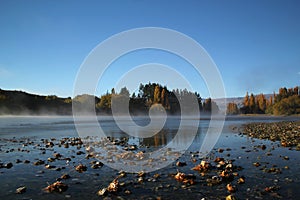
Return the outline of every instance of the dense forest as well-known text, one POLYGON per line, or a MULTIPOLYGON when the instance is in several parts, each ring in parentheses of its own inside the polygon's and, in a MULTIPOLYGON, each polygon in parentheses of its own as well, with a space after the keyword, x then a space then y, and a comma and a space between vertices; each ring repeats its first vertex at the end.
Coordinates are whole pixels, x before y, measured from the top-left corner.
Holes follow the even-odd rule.
POLYGON ((264 114, 281 115, 285 115, 300 114, 300 94, 299 87, 297 86, 293 88, 280 88, 277 95, 276 92, 267 99, 264 94, 254 95, 251 93, 249 97, 248 91, 243 101, 243 105, 239 108, 237 104, 233 102, 228 103, 226 112, 230 115, 235 114, 264 114))
MULTIPOLYGON (((117 93, 114 88, 109 92, 99 97, 87 94, 78 95, 72 99, 71 97, 65 98, 61 98, 54 95, 45 96, 30 94, 20 91, 14 91, 0 90, 0 115, 23 115, 27 114, 34 115, 72 115, 72 103, 76 105, 76 108, 82 109, 84 112, 85 106, 89 101, 95 103, 95 110, 97 114, 111 114, 112 110, 112 102, 117 101, 121 102, 129 98, 129 110, 132 115, 147 114, 151 106, 158 104, 162 106, 168 114, 180 114, 181 108, 179 102, 182 100, 192 98, 196 96, 199 109, 201 112, 210 113, 213 111, 217 113, 219 109, 216 103, 210 98, 203 100, 198 93, 191 92, 185 89, 181 90, 178 89, 171 91, 165 86, 154 83, 149 83, 144 85, 140 84, 137 95, 136 93, 130 94, 126 87, 123 88, 117 93)), ((184 110, 193 113, 195 105, 185 105, 184 110)))

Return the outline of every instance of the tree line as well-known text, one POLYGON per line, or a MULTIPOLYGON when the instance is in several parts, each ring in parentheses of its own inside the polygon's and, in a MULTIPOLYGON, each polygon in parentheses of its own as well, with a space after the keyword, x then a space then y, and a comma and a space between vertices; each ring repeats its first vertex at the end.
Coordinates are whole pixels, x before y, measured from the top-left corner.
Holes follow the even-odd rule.
MULTIPOLYGON (((165 86, 155 83, 149 83, 147 84, 140 84, 138 91, 131 94, 125 86, 118 93, 114 88, 99 97, 87 94, 78 95, 72 99, 71 97, 65 98, 61 98, 54 95, 42 96, 40 95, 30 94, 20 91, 12 91, 0 90, 0 114, 14 115, 25 114, 40 115, 44 114, 63 115, 72 115, 72 104, 76 105, 76 108, 85 112, 87 108, 86 105, 91 103, 96 104, 92 111, 96 111, 97 114, 112 114, 112 103, 125 103, 119 105, 126 105, 127 100, 129 103, 129 112, 135 115, 148 113, 150 108, 154 105, 159 105, 170 115, 180 114, 182 109, 189 113, 195 112, 195 107, 197 106, 200 112, 210 113, 219 111, 217 104, 210 98, 202 99, 199 93, 189 91, 186 89, 176 89, 171 91, 165 86), (187 104, 187 105, 180 104, 180 102, 191 102, 190 98, 196 98, 196 105, 187 104)), ((118 112, 124 112, 127 108, 119 107, 118 112)))
POLYGON ((208 113, 217 112, 219 111, 217 104, 210 98, 203 100, 200 95, 200 94, 196 92, 194 93, 185 89, 178 89, 170 91, 167 87, 156 83, 149 83, 147 84, 140 84, 138 92, 131 95, 126 87, 121 88, 119 93, 116 92, 114 88, 109 92, 101 96, 96 104, 96 108, 97 112, 102 113, 106 113, 110 114, 112 110, 112 102, 117 101, 124 101, 124 97, 125 99, 129 99, 129 109, 130 113, 134 114, 147 113, 152 106, 157 104, 161 105, 168 114, 180 114, 182 108, 189 113, 195 112, 195 107, 199 107, 199 111, 208 113), (180 104, 180 102, 193 102, 189 100, 196 98, 197 105, 189 105, 180 104), (183 108, 180 106, 186 106, 183 108), (111 100, 114 99, 114 101, 111 100))
POLYGON ((247 92, 244 98, 242 106, 240 108, 236 103, 232 102, 228 103, 226 113, 230 115, 237 114, 264 114, 281 115, 285 115, 300 114, 300 91, 298 86, 292 88, 288 88, 284 87, 279 89, 278 94, 274 93, 267 99, 264 94, 254 95, 251 92, 250 96, 247 92))

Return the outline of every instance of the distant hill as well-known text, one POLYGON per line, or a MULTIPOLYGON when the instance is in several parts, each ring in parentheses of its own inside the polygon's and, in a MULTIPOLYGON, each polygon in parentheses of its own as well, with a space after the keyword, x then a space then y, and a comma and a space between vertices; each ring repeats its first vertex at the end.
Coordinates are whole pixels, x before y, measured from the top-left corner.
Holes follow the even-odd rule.
POLYGON ((233 102, 237 104, 239 108, 240 107, 242 106, 244 97, 231 97, 229 98, 221 98, 213 99, 213 101, 217 104, 219 108, 222 113, 226 112, 227 105, 229 102, 233 102), (224 102, 225 99, 225 104, 224 102))
POLYGON ((0 89, 0 115, 58 115, 70 115, 72 112, 72 102, 71 98, 61 98, 54 95, 44 96, 34 94, 30 94, 22 91, 18 91, 4 90, 0 89))

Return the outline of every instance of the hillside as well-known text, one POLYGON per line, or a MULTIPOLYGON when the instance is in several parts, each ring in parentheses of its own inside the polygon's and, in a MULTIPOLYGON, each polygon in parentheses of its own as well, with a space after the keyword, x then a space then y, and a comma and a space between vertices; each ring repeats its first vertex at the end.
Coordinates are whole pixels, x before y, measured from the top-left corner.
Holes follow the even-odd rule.
POLYGON ((44 96, 34 94, 30 94, 22 91, 16 91, 4 90, 0 89, 0 114, 3 115, 61 115, 70 115, 72 112, 72 104, 70 98, 60 98, 54 95, 44 96))

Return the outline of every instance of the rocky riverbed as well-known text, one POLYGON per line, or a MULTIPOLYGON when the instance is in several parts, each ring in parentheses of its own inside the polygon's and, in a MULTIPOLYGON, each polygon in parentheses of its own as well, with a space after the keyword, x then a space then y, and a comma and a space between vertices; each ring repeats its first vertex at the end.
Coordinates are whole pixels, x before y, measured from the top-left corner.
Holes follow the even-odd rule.
POLYGON ((262 139, 267 139, 273 141, 280 141, 280 144, 284 147, 289 147, 293 148, 294 146, 299 152, 300 148, 300 121, 290 121, 288 122, 284 122, 262 123, 250 123, 244 126, 242 132, 242 133, 247 135, 251 137, 262 139))
MULTIPOLYGON (((201 131, 190 147, 180 158, 173 161, 170 165, 152 172, 146 173, 142 171, 135 173, 129 173, 111 168, 103 162, 102 158, 93 153, 93 147, 87 145, 82 138, 70 136, 66 137, 53 137, 58 132, 58 128, 49 133, 40 131, 33 136, 11 137, 7 135, 0 137, 0 199, 108 199, 200 199, 204 200, 217 199, 296 199, 300 194, 299 188, 300 180, 299 162, 300 156, 295 144, 288 147, 283 147, 279 139, 272 141, 267 137, 256 138, 249 134, 233 133, 230 127, 235 126, 237 131, 245 121, 238 118, 228 121, 214 149, 204 157, 198 156, 201 143, 201 134, 205 131, 206 123, 202 122, 201 131)), ((109 149, 116 148, 123 148, 127 153, 120 155, 119 160, 123 156, 130 156, 134 159, 145 159, 144 152, 155 150, 156 146, 146 146, 142 143, 135 145, 129 144, 127 139, 121 134, 115 134, 115 137, 108 137, 103 139, 108 144, 109 149)), ((263 130, 272 129, 268 126, 283 128, 289 132, 289 127, 297 128, 297 122, 290 122, 262 123, 250 123, 244 126, 255 127, 259 124, 263 130)), ((170 149, 166 155, 161 155, 163 160, 173 159, 172 155, 177 151, 170 149)), ((55 128, 59 125, 50 125, 55 128)))

